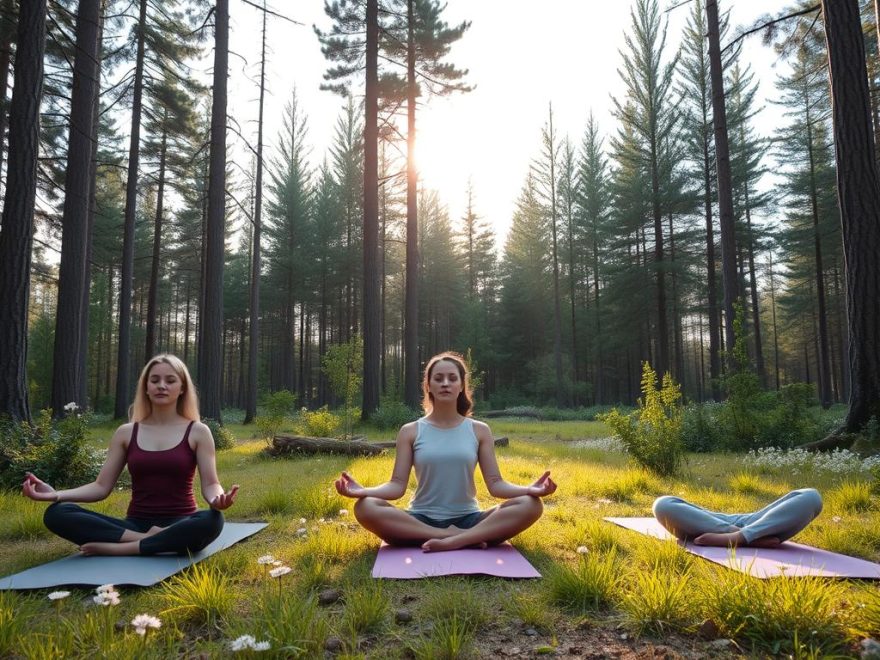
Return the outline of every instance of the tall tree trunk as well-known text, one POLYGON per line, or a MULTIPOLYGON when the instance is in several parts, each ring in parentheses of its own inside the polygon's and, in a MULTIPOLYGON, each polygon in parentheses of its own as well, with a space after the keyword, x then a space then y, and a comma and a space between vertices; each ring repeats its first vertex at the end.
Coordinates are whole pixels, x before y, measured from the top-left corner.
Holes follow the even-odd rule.
POLYGON ((244 424, 252 423, 256 415, 258 380, 257 376, 258 358, 258 347, 260 339, 260 300, 262 187, 263 163, 263 119, 265 88, 266 34, 267 17, 266 4, 264 0, 263 7, 262 41, 260 79, 260 91, 258 111, 258 133, 256 162, 255 199, 252 244, 252 260, 251 264, 249 340, 247 392, 244 424))
MULTIPOLYGON (((837 182, 846 270, 847 317, 849 322, 850 408, 841 431, 854 432, 862 430, 872 416, 880 417, 880 314, 876 303, 880 298, 880 265, 877 260, 880 244, 880 184, 875 160, 863 37, 857 0, 822 0, 831 85, 833 128, 837 167, 837 182)), ((848 439, 836 433, 813 445, 812 449, 848 445, 848 439)))
POLYGON ((158 288, 159 282, 160 256, 163 217, 167 143, 167 121, 168 113, 166 108, 164 112, 162 135, 160 149, 160 157, 156 208, 148 297, 146 326, 145 355, 148 360, 155 354, 156 350, 155 328, 156 324, 158 288))
MULTIPOLYGON (((735 344, 734 325, 735 314, 734 307, 738 297, 738 286, 736 262, 736 241, 733 211, 732 188, 722 64, 720 52, 719 21, 718 0, 706 0, 707 32, 709 47, 710 75, 712 94, 713 120, 715 144, 719 221, 721 232, 722 276, 724 292, 724 309, 725 343, 732 357, 735 344)), ((730 357, 728 367, 734 368, 730 357)))
POLYGON ((818 192, 815 177, 815 166, 813 148, 813 136, 809 105, 806 112, 807 142, 809 162, 811 208, 815 261, 815 275, 818 312, 818 379, 820 400, 822 407, 827 409, 831 404, 829 341, 828 332, 823 260, 819 225, 818 192))
POLYGON ((223 280, 225 232, 226 119, 229 30, 229 0, 217 0, 215 11, 215 48, 211 124, 211 136, 207 228, 205 244, 205 296, 202 323, 202 343, 198 351, 198 365, 200 396, 203 416, 221 421, 222 394, 223 336, 223 280))
POLYGON ((144 55, 144 40, 146 24, 147 0, 140 0, 139 18, 137 28, 137 51, 133 94, 132 113, 124 219, 120 290, 118 343, 117 354, 117 377, 114 410, 114 418, 124 418, 127 413, 127 405, 130 395, 129 386, 131 378, 131 348, 130 344, 135 228, 138 187, 139 151, 142 104, 144 55))
MULTIPOLYGON (((8 88, 8 80, 12 51, 11 31, 9 31, 5 41, 0 44, 0 171, 2 171, 7 123, 7 107, 6 100, 8 88)), ((9 2, 5 4, 13 4, 9 2)))
POLYGON ((418 246, 417 173, 415 163, 416 122, 416 100, 417 84, 415 76, 414 0, 407 0, 408 39, 407 48, 407 120, 408 124, 407 141, 407 214, 405 318, 404 325, 404 396, 407 407, 418 410, 420 398, 420 387, 418 351, 418 325, 419 321, 418 290, 419 257, 418 246))
POLYGON ((379 399, 379 372, 380 334, 379 330, 378 231, 378 0, 366 0, 366 41, 364 155, 363 263, 364 271, 363 294, 364 342, 362 419, 367 420, 378 407, 379 399))
POLYGON ((73 402, 83 409, 87 401, 82 399, 84 374, 80 361, 83 303, 89 299, 83 290, 87 279, 90 206, 93 116, 97 91, 98 36, 101 4, 100 0, 79 0, 76 24, 76 42, 70 112, 67 163, 62 221, 63 231, 58 286, 58 297, 54 343, 51 405, 55 416, 63 416, 65 404, 73 402))
POLYGON ((30 414, 26 373, 29 289, 39 141, 39 125, 46 29, 46 4, 42 2, 26 2, 21 4, 18 22, 16 61, 9 123, 10 129, 7 186, 0 228, 0 297, 0 351, 0 413, 7 414, 15 421, 30 421, 30 414))
POLYGON ((556 152, 555 147, 555 137, 553 125, 552 103, 549 107, 549 142, 551 205, 552 256, 553 262, 554 304, 554 360, 556 380, 556 397, 559 408, 567 404, 564 391, 562 367, 561 309, 559 277, 558 243, 557 236, 557 217, 555 167, 556 152))

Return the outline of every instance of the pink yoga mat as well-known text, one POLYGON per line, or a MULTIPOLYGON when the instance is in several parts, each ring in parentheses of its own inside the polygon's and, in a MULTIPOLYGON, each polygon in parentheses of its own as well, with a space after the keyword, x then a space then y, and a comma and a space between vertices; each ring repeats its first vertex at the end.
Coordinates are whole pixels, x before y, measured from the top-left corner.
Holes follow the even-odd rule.
MULTIPOLYGON (((760 548, 740 547, 732 551, 728 548, 699 546, 689 543, 680 543, 684 549, 691 553, 718 564, 744 572, 758 578, 767 578, 783 576, 814 576, 846 578, 880 579, 880 564, 788 541, 775 548, 760 548)), ((639 518, 622 518, 606 517, 605 520, 634 531, 661 539, 675 538, 653 517, 639 518)))
POLYGON ((485 549, 464 549, 452 551, 427 553, 416 547, 395 547, 383 543, 379 549, 372 572, 373 578, 412 579, 448 575, 471 574, 481 574, 509 578, 537 578, 542 576, 514 547, 507 543, 485 549))

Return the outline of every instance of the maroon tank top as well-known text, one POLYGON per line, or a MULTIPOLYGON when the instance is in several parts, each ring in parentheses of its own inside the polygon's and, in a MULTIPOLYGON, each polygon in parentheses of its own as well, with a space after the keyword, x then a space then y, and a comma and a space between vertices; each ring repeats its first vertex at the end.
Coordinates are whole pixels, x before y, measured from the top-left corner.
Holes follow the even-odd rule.
POLYGON ((132 496, 126 515, 135 518, 171 517, 190 515, 196 512, 197 508, 193 490, 193 481, 197 462, 194 450, 189 446, 188 439, 194 422, 190 422, 181 441, 175 447, 160 451, 147 451, 140 448, 137 440, 139 424, 135 422, 127 452, 127 463, 132 482, 132 496))

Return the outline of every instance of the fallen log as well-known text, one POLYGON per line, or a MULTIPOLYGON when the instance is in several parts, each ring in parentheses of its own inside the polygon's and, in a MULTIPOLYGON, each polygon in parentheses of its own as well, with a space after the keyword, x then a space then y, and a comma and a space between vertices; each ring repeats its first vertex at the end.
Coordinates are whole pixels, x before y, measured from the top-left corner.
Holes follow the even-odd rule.
MULTIPOLYGON (((509 441, 508 437, 502 437, 498 438, 495 438, 494 443, 496 447, 505 447, 509 446, 509 441)), ((385 441, 381 442, 372 443, 373 447, 374 446, 385 448, 393 448, 396 446, 396 442, 392 441, 385 441)))
POLYGON ((273 456, 297 454, 336 454, 362 456, 369 456, 381 454, 385 449, 374 443, 370 443, 359 440, 347 441, 329 438, 322 438, 293 435, 278 435, 273 438, 272 445, 266 451, 273 456))
POLYGON ((508 409, 502 409, 500 410, 493 410, 480 412, 478 416, 481 418, 490 418, 510 417, 543 419, 541 412, 534 410, 526 410, 512 411, 508 409))

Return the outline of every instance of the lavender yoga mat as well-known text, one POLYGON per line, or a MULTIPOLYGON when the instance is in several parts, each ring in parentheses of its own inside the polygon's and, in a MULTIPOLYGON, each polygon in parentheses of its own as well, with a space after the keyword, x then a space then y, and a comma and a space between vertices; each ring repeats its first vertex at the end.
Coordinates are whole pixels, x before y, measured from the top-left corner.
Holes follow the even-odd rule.
MULTIPOLYGON (((760 548, 740 547, 732 551, 728 548, 699 546, 689 542, 681 544, 684 549, 691 553, 718 564, 744 572, 756 578, 769 578, 783 576, 816 576, 842 578, 880 579, 880 564, 788 541, 775 548, 760 548)), ((634 531, 661 539, 675 538, 653 517, 637 518, 622 518, 606 517, 605 520, 634 531)))
POLYGON ((373 578, 412 579, 448 575, 471 574, 481 574, 509 578, 540 578, 540 574, 512 545, 505 543, 485 549, 462 549, 454 551, 427 553, 416 547, 395 547, 383 543, 379 549, 372 572, 373 578))

